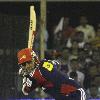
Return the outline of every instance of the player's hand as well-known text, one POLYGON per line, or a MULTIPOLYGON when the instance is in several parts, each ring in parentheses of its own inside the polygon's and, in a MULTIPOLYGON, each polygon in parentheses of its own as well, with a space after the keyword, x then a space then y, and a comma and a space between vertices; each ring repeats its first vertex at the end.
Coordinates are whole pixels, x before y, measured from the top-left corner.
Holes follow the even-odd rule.
POLYGON ((32 82, 29 78, 25 77, 23 79, 23 86, 25 83, 26 86, 31 87, 32 86, 32 82))

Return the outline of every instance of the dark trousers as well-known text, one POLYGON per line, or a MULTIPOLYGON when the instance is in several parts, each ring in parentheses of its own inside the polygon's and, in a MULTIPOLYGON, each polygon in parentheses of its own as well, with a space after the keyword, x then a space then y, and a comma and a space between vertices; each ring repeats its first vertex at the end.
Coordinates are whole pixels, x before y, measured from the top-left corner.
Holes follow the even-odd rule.
POLYGON ((64 96, 62 96, 56 99, 57 100, 86 100, 86 96, 85 91, 81 88, 76 91, 68 95, 64 96))
POLYGON ((81 88, 79 89, 78 90, 74 92, 69 94, 70 95, 64 95, 53 92, 55 91, 50 92, 49 90, 49 92, 53 97, 54 98, 56 99, 54 100, 86 100, 86 96, 85 91, 81 88))

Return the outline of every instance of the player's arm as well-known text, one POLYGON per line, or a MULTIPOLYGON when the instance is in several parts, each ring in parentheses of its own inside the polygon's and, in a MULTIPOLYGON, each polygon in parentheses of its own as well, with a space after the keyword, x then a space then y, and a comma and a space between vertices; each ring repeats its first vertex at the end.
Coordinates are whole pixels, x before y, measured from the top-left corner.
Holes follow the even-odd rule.
POLYGON ((33 78, 28 75, 23 78, 23 82, 22 91, 24 95, 27 95, 38 86, 37 81, 33 78))

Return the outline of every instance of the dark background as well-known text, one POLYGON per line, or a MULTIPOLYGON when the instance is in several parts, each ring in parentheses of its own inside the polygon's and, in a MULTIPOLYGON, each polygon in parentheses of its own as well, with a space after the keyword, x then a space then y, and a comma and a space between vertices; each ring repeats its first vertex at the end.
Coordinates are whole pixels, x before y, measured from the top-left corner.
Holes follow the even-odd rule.
MULTIPOLYGON (((82 14, 87 15, 90 20, 90 22, 94 24, 99 22, 100 12, 100 2, 47 2, 47 27, 51 27, 52 25, 57 24, 57 23, 62 16, 67 16, 72 18, 72 20, 75 19, 77 19, 72 22, 75 25, 77 22, 78 17, 82 14)), ((30 5, 34 4, 35 6, 35 8, 37 16, 40 15, 40 2, 33 2, 35 3, 29 2, 0 2, 0 13, 14 15, 22 15, 29 16, 29 5, 30 5)))

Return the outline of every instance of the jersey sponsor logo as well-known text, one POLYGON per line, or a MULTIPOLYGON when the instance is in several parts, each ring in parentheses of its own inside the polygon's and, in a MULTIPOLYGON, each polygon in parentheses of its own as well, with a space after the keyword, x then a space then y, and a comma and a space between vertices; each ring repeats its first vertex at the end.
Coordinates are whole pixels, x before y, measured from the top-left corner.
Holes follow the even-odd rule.
POLYGON ((53 69, 53 64, 49 62, 44 62, 43 65, 44 68, 51 72, 53 69))

